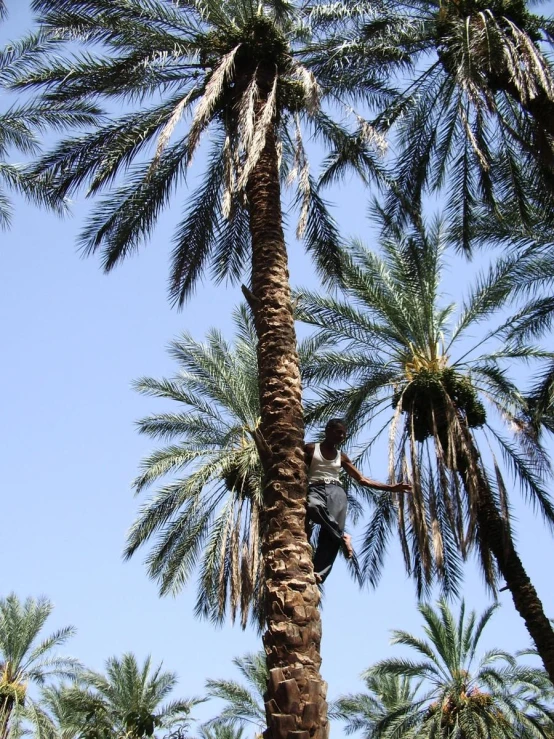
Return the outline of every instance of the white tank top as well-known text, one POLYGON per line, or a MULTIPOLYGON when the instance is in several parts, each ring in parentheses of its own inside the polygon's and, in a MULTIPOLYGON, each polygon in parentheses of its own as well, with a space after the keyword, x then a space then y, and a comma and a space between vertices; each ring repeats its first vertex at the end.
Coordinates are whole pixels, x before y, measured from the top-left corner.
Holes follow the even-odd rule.
POLYGON ((333 460, 327 460, 322 456, 319 443, 315 443, 313 455, 308 473, 309 482, 317 482, 315 481, 340 483, 339 473, 341 468, 341 451, 338 450, 336 456, 333 460))

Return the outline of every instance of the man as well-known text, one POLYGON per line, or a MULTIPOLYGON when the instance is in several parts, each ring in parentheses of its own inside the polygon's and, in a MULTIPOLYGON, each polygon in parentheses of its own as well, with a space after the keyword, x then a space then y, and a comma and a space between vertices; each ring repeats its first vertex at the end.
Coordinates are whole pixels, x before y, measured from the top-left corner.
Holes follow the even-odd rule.
POLYGON ((345 453, 337 447, 346 439, 346 427, 341 419, 333 418, 326 424, 324 440, 320 443, 310 443, 305 445, 305 457, 308 468, 308 490, 307 515, 312 522, 321 525, 317 548, 314 558, 314 571, 317 583, 322 583, 328 576, 340 548, 343 547, 348 558, 354 555, 350 536, 344 532, 347 509, 347 496, 341 484, 339 475, 341 468, 361 485, 389 492, 411 492, 411 485, 401 483, 390 485, 378 482, 365 477, 359 472, 345 453))

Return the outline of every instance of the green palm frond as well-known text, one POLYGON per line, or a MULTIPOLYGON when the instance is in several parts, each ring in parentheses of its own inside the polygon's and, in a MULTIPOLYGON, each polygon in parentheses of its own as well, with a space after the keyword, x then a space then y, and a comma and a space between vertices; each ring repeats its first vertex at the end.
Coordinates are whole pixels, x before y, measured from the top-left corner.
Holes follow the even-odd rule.
MULTIPOLYGON (((12 204, 4 189, 18 192, 31 201, 61 213, 65 212, 68 204, 55 190, 52 178, 47 175, 33 175, 28 168, 8 161, 15 152, 27 156, 39 154, 41 137, 48 128, 58 131, 68 127, 76 128, 89 127, 101 120, 101 111, 94 103, 86 101, 71 102, 49 103, 40 102, 19 104, 0 113, 0 227, 9 227, 11 219, 12 204)), ((45 49, 49 44, 45 42, 41 34, 36 34, 25 42, 13 43, 0 50, 0 81, 5 84, 9 84, 13 77, 13 71, 16 67, 22 72, 27 59, 27 55, 31 49, 45 49)), ((6 17, 7 11, 5 2, 0 2, 0 21, 6 17)))
POLYGON ((267 689, 268 673, 265 660, 265 655, 262 653, 248 654, 240 658, 235 658, 233 662, 247 682, 246 686, 234 680, 207 680, 206 685, 207 696, 225 701, 225 705, 219 714, 204 725, 208 729, 216 729, 224 727, 233 728, 247 728, 254 725, 260 733, 265 729, 265 721, 264 694, 267 689))
POLYGON ((183 410, 154 415, 139 421, 140 432, 168 443, 144 459, 141 472, 135 483, 137 494, 148 486, 167 480, 141 508, 128 536, 126 556, 131 557, 141 546, 152 545, 146 560, 149 575, 159 583, 161 592, 178 592, 198 569, 199 574, 196 613, 220 623, 229 612, 233 621, 238 615, 244 628, 249 617, 259 624, 263 594, 260 541, 261 467, 256 441, 259 413, 256 340, 250 315, 242 308, 235 311, 236 341, 230 345, 217 330, 209 332, 206 343, 199 343, 186 333, 171 344, 170 352, 181 369, 173 379, 143 378, 135 384, 140 392, 151 397, 169 399, 179 404, 183 410))

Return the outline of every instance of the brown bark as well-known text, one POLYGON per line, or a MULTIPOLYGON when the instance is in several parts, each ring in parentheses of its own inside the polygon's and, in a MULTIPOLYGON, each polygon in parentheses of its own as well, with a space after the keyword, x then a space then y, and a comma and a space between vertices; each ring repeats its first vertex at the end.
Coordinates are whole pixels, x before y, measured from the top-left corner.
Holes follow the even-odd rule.
POLYGON ((268 725, 266 739, 324 739, 328 734, 326 686, 320 675, 321 622, 318 607, 320 596, 314 579, 311 549, 305 531, 305 515, 307 480, 303 449, 304 433, 300 376, 290 291, 287 256, 282 225, 277 149, 273 127, 267 134, 264 150, 249 179, 247 188, 252 242, 252 288, 245 293, 252 309, 257 333, 261 419, 260 430, 264 447, 263 461, 265 474, 262 549, 265 565, 267 630, 263 636, 270 677, 265 702, 268 725))
POLYGON ((462 420, 461 424, 465 442, 457 450, 457 465, 470 499, 474 504, 480 539, 485 547, 491 551, 511 593, 516 609, 523 619, 551 680, 554 684, 554 632, 550 623, 544 612, 542 603, 526 572, 515 548, 509 525, 500 514, 494 500, 487 480, 479 461, 479 454, 470 431, 462 420))

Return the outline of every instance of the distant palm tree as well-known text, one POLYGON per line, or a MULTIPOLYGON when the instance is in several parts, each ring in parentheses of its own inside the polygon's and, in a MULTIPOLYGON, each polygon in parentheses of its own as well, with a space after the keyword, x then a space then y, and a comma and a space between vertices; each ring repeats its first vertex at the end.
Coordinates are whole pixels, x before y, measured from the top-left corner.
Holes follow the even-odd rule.
POLYGON ((398 2, 343 2, 328 4, 339 24, 337 33, 329 35, 313 67, 320 80, 338 79, 343 87, 361 85, 365 77, 384 64, 404 65, 401 94, 382 103, 373 124, 384 134, 393 127, 398 154, 390 170, 395 184, 387 200, 387 212, 405 224, 409 211, 419 212, 424 194, 443 191, 451 227, 451 237, 464 248, 470 250, 474 225, 485 203, 489 217, 516 217, 518 222, 530 228, 537 207, 552 226, 554 195, 554 73, 550 55, 554 37, 552 18, 535 13, 526 0, 448 0, 441 2, 402 0, 398 2))
POLYGON ((240 658, 236 658, 232 661, 246 680, 246 686, 234 680, 210 679, 206 682, 207 697, 225 701, 225 706, 219 714, 204 725, 207 729, 219 730, 223 728, 237 729, 245 729, 254 725, 261 736, 266 726, 266 718, 264 706, 264 696, 266 692, 269 675, 265 662, 265 656, 263 652, 248 654, 240 658))
MULTIPOLYGON (((187 200, 174 239, 170 288, 172 299, 181 306, 209 267, 216 279, 237 279, 250 271, 250 285, 245 290, 254 318, 258 344, 260 411, 259 442, 264 472, 264 502, 262 544, 267 589, 265 641, 269 664, 282 681, 299 679, 301 711, 274 719, 283 726, 320 735, 325 728, 325 686, 321 678, 319 597, 304 525, 306 478, 303 450, 303 420, 300 380, 281 207, 281 182, 296 181, 300 215, 299 230, 324 275, 338 267, 338 234, 310 175, 302 131, 306 130, 335 148, 340 142, 375 171, 377 167, 362 123, 349 132, 331 119, 323 106, 338 102, 334 88, 322 88, 303 61, 316 34, 304 4, 285 0, 194 0, 176 3, 166 0, 32 0, 43 35, 60 46, 45 52, 37 46, 37 53, 11 81, 14 88, 41 90, 40 101, 84 102, 101 100, 113 108, 124 104, 125 112, 98 127, 95 133, 62 141, 33 171, 55 179, 57 195, 67 196, 87 183, 90 196, 119 183, 97 206, 80 239, 87 254, 101 250, 106 271, 133 253, 152 232, 158 216, 182 181, 204 134, 211 134, 202 184, 187 200), (319 710, 302 708, 318 702, 319 710)), ((273 709, 280 682, 273 681, 268 704, 273 709)), ((372 87, 385 95, 377 81, 372 87)))
POLYGON ((426 603, 417 607, 424 619, 425 640, 405 631, 393 631, 392 643, 406 646, 417 653, 417 658, 392 658, 384 660, 369 668, 364 677, 372 687, 386 681, 404 680, 404 687, 412 680, 420 681, 415 696, 405 689, 401 699, 391 703, 388 711, 374 721, 364 722, 364 700, 373 702, 372 695, 347 697, 341 701, 349 730, 362 729, 366 739, 389 739, 393 737, 431 739, 533 739, 550 737, 554 728, 554 715, 552 711, 552 686, 545 672, 536 668, 519 665, 513 655, 496 648, 489 650, 477 662, 480 639, 498 605, 490 606, 478 619, 474 611, 467 617, 463 602, 457 620, 444 600, 440 600, 436 610, 426 603))
POLYGON ((191 709, 197 701, 181 699, 162 703, 175 688, 178 679, 173 672, 162 671, 161 665, 154 667, 149 656, 140 667, 133 653, 126 653, 120 658, 113 657, 106 661, 106 674, 86 670, 80 675, 78 684, 62 688, 56 696, 50 695, 50 704, 55 707, 62 732, 66 735, 87 739, 140 739, 146 737, 161 736, 179 727, 188 727, 191 709))
POLYGON ((78 661, 72 658, 59 656, 54 652, 76 633, 73 627, 65 627, 45 637, 42 632, 45 624, 52 612, 53 604, 45 598, 34 599, 28 598, 23 602, 13 593, 0 600, 0 739, 8 739, 13 719, 17 724, 20 720, 18 712, 25 717, 30 715, 36 710, 36 703, 29 693, 29 685, 41 686, 57 678, 75 677, 80 667, 78 661))
POLYGON ((523 340, 527 306, 508 319, 501 312, 521 287, 532 284, 533 255, 501 259, 474 283, 453 324, 455 305, 440 303, 440 279, 446 245, 444 229, 438 221, 426 231, 418 230, 382 239, 382 257, 355 243, 343 264, 344 297, 324 297, 306 292, 300 294, 299 317, 320 329, 320 337, 329 339, 330 349, 316 352, 306 373, 316 388, 332 380, 334 387, 320 390, 319 415, 344 415, 354 432, 375 423, 365 454, 388 428, 390 478, 402 478, 412 469, 414 495, 380 496, 366 534, 364 548, 364 573, 374 586, 379 579, 389 538, 396 522, 406 566, 416 579, 419 594, 437 573, 447 591, 458 593, 462 573, 460 560, 475 546, 486 581, 494 588, 498 568, 554 682, 554 633, 516 551, 511 532, 508 489, 496 455, 501 454, 525 492, 549 524, 554 523, 554 507, 542 480, 549 464, 533 433, 517 420, 528 411, 524 396, 508 372, 517 359, 526 362, 551 358, 553 354, 523 340), (491 413, 505 423, 509 436, 489 421, 491 413), (492 469, 488 470, 479 450, 489 455, 492 469), (478 328, 488 319, 488 327, 479 333, 478 328))
POLYGON ((148 573, 160 583, 160 593, 176 592, 187 583, 201 555, 196 612, 221 623, 229 606, 233 620, 238 613, 245 628, 250 611, 257 626, 263 624, 263 566, 261 558, 260 514, 262 503, 262 469, 255 438, 259 435, 260 411, 257 376, 256 334, 245 307, 235 311, 236 342, 231 346, 216 329, 210 332, 206 343, 200 343, 187 334, 171 344, 170 352, 179 364, 179 373, 171 381, 142 378, 135 386, 143 394, 173 401, 183 409, 149 416, 139 423, 140 430, 151 437, 171 441, 169 445, 157 450, 143 461, 141 474, 134 483, 137 494, 169 474, 177 473, 178 477, 164 485, 141 509, 129 533, 126 556, 131 557, 137 550, 157 536, 157 541, 147 560, 148 573))
POLYGON ((344 721, 346 734, 361 732, 365 739, 371 739, 378 736, 378 730, 381 725, 390 714, 402 713, 411 707, 420 684, 415 681, 410 677, 400 677, 396 675, 389 675, 373 674, 369 669, 363 676, 366 692, 342 696, 335 702, 330 710, 332 718, 344 721))

